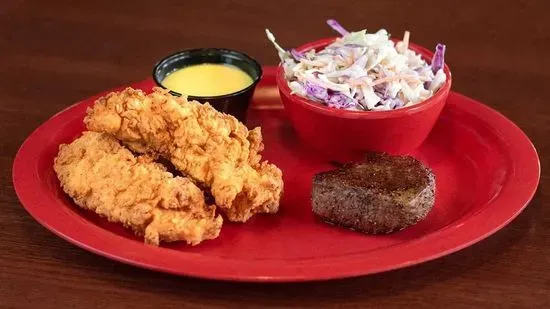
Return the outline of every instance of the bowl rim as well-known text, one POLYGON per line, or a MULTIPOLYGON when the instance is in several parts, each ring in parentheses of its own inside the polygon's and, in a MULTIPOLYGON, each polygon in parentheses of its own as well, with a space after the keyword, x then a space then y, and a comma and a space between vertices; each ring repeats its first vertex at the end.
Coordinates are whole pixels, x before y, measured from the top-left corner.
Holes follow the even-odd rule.
POLYGON ((263 76, 263 71, 261 66, 258 61, 243 52, 234 49, 211 47, 199 48, 185 49, 175 52, 164 57, 153 66, 152 74, 152 78, 159 87, 169 90, 169 93, 176 96, 185 96, 191 100, 199 100, 206 101, 217 100, 240 95, 254 89, 263 76), (196 52, 205 52, 207 51, 212 51, 219 54, 234 54, 250 62, 254 68, 258 72, 258 76, 254 79, 250 85, 238 91, 222 95, 214 96, 202 96, 186 95, 175 91, 165 87, 157 77, 156 73, 165 62, 180 55, 196 52))
MULTIPOLYGON (((448 76, 442 87, 431 97, 421 102, 414 105, 397 109, 386 111, 357 111, 337 109, 326 106, 312 100, 293 94, 292 94, 285 77, 283 68, 280 62, 277 68, 276 83, 282 95, 286 96, 289 100, 317 113, 344 118, 365 118, 369 119, 398 117, 422 111, 434 106, 441 101, 445 101, 451 87, 452 81, 452 75, 449 67, 445 62, 444 69, 444 73, 448 76)), ((323 48, 336 40, 338 37, 330 37, 321 39, 303 44, 296 49, 301 52, 313 49, 323 48)), ((419 54, 426 60, 433 56, 433 52, 419 45, 413 43, 409 43, 409 48, 419 54)), ((396 42, 401 41, 392 37, 392 41, 396 42)))

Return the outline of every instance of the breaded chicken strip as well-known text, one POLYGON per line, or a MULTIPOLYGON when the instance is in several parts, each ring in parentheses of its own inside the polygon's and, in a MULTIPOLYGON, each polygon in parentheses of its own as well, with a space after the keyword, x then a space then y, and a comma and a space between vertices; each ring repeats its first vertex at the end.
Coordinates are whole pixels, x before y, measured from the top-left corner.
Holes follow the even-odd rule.
POLYGON ((91 210, 113 222, 120 223, 133 230, 139 235, 143 235, 146 243, 157 245, 162 241, 168 242, 184 240, 189 244, 195 245, 204 240, 216 238, 219 234, 223 219, 215 214, 215 207, 205 205, 203 192, 188 179, 181 177, 173 177, 162 165, 152 162, 146 157, 137 158, 110 135, 92 132, 84 132, 83 136, 67 145, 61 145, 54 163, 54 168, 63 189, 80 207, 91 210))
POLYGON ((90 131, 110 133, 134 151, 144 153, 159 154, 172 162, 176 168, 210 188, 216 203, 231 221, 245 222, 255 213, 275 213, 278 209, 283 186, 281 170, 274 165, 261 160, 259 153, 263 148, 261 133, 259 128, 250 131, 234 117, 218 112, 208 104, 201 104, 194 101, 188 102, 185 98, 173 96, 158 87, 148 96, 142 91, 129 88, 121 92, 111 93, 96 101, 95 105, 89 109, 85 122, 90 131))

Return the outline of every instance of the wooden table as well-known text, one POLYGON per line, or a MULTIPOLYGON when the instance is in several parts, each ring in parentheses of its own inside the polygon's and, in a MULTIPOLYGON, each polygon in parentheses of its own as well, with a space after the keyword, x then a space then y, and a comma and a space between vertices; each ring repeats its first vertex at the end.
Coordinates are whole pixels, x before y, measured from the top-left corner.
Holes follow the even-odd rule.
POLYGON ((339 1, 193 1, 167 1, 161 4, 151 1, 47 1, 3 0, 0 4, 0 68, 3 83, 0 92, 0 308, 268 308, 297 307, 322 308, 549 308, 550 297, 550 173, 544 170, 538 192, 526 211, 500 232, 477 245, 447 257, 415 267, 362 278, 307 284, 237 284, 176 277, 140 269, 114 262, 80 249, 55 236, 35 222, 22 208, 14 192, 11 177, 12 160, 18 147, 30 132, 53 114, 78 100, 112 87, 148 77, 154 63, 164 55, 183 48, 217 46, 243 50, 265 64, 276 64, 276 54, 264 37, 263 28, 270 27, 286 47, 334 34, 323 22, 333 16, 350 29, 386 27, 398 37, 406 29, 412 32, 411 40, 423 46, 434 46, 442 40, 449 46, 447 60, 453 69, 454 90, 475 98, 498 110, 515 122, 530 136, 538 149, 543 168, 550 164, 550 104, 548 100, 550 85, 550 1, 357 1, 356 5, 339 1))

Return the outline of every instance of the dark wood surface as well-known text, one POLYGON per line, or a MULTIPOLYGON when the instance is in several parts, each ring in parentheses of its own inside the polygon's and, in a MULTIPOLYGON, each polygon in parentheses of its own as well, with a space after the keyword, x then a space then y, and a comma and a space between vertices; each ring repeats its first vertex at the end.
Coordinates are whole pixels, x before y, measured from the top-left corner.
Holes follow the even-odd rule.
POLYGON ((543 169, 550 163, 550 56, 550 1, 532 1, 252 1, 49 1, 1 0, 0 8, 0 201, 0 308, 280 308, 284 307, 339 308, 548 308, 550 304, 550 174, 543 169), (154 63, 164 55, 183 48, 213 46, 243 50, 265 64, 276 64, 276 54, 264 37, 263 28, 270 27, 285 46, 295 46, 307 41, 333 35, 323 21, 333 16, 351 29, 384 27, 398 36, 406 29, 412 31, 412 42, 428 47, 442 40, 448 47, 447 60, 453 70, 454 90, 479 100, 498 110, 515 122, 529 135, 538 149, 543 168, 539 190, 528 208, 508 226, 490 238, 456 254, 415 267, 362 278, 303 284, 243 284, 216 282, 165 275, 120 264, 82 250, 55 236, 35 222, 22 208, 14 192, 11 177, 12 160, 20 144, 31 131, 56 112, 81 99, 112 87, 148 77, 154 63))

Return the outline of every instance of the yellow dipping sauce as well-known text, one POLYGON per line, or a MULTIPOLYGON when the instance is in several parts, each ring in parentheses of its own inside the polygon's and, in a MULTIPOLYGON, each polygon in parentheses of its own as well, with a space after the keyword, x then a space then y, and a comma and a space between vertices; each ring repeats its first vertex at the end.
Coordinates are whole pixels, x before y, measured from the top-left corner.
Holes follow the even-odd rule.
POLYGON ((233 65, 223 64, 206 63, 184 67, 167 75, 162 81, 162 85, 167 88, 176 92, 192 96, 216 96, 228 94, 236 92, 250 86, 253 82, 252 78, 245 72, 233 65))

